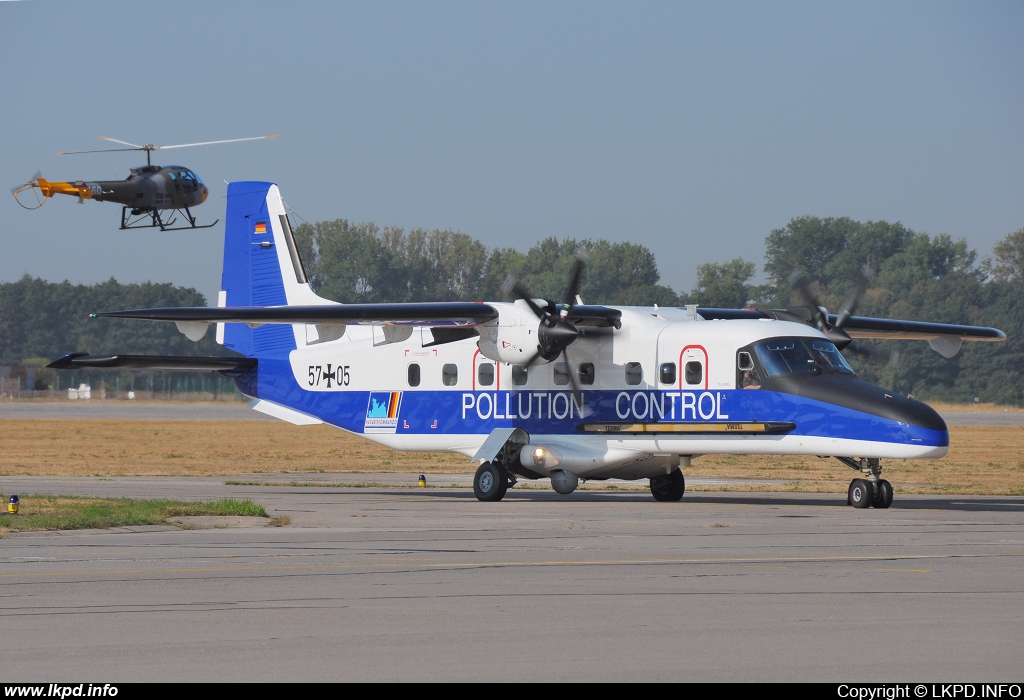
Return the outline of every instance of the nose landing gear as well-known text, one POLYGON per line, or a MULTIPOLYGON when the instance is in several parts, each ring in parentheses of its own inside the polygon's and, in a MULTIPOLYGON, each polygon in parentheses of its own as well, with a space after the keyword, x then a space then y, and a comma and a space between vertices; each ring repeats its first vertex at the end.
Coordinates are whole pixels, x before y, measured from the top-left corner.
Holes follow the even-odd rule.
POLYGON ((851 481, 848 490, 848 504, 856 508, 866 508, 887 509, 892 505, 894 491, 890 482, 880 478, 881 468, 879 460, 875 458, 857 460, 844 457, 837 457, 837 459, 853 469, 861 472, 868 478, 856 478, 851 481))

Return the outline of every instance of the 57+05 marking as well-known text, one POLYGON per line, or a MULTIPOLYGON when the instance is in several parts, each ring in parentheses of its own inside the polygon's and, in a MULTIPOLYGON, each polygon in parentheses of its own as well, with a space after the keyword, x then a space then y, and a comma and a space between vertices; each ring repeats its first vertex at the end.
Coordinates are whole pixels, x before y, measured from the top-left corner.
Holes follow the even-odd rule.
POLYGON ((311 387, 318 387, 322 385, 329 389, 334 387, 347 386, 350 384, 350 375, 349 370, 350 366, 346 365, 338 365, 334 370, 332 364, 314 365, 308 366, 308 385, 311 387))

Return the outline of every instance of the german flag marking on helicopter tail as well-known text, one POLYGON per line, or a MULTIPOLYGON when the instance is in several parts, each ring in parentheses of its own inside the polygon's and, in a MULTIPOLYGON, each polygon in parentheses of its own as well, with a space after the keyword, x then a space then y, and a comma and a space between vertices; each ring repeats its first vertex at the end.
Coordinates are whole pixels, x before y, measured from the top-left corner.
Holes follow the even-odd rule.
POLYGON ((703 423, 663 423, 589 423, 580 425, 579 430, 590 433, 647 434, 696 434, 719 433, 742 434, 767 434, 793 431, 797 424, 789 422, 725 422, 703 423))
POLYGON ((254 235, 261 235, 266 234, 267 230, 266 222, 256 222, 254 230, 254 235))

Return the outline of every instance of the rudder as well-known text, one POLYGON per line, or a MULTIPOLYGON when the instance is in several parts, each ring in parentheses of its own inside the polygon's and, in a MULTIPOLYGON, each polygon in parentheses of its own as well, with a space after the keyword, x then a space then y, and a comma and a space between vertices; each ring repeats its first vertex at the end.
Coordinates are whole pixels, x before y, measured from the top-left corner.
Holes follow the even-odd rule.
MULTIPOLYGON (((221 307, 276 306, 329 303, 312 293, 307 283, 278 186, 267 182, 235 182, 228 185, 222 283, 217 305, 221 307)), ((297 347, 295 333, 291 325, 271 325, 252 328, 244 324, 218 324, 217 340, 226 347, 250 357, 289 353, 297 347)))

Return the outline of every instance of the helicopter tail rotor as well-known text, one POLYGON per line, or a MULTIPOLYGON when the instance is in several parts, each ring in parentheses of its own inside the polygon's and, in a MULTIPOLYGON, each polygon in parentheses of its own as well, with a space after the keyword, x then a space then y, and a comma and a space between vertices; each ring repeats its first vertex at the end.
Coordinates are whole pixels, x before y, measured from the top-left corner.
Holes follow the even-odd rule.
POLYGON ((23 184, 11 188, 12 194, 19 205, 26 209, 31 210, 38 209, 45 203, 46 199, 52 196, 52 190, 48 182, 42 178, 40 170, 35 175, 23 184))

